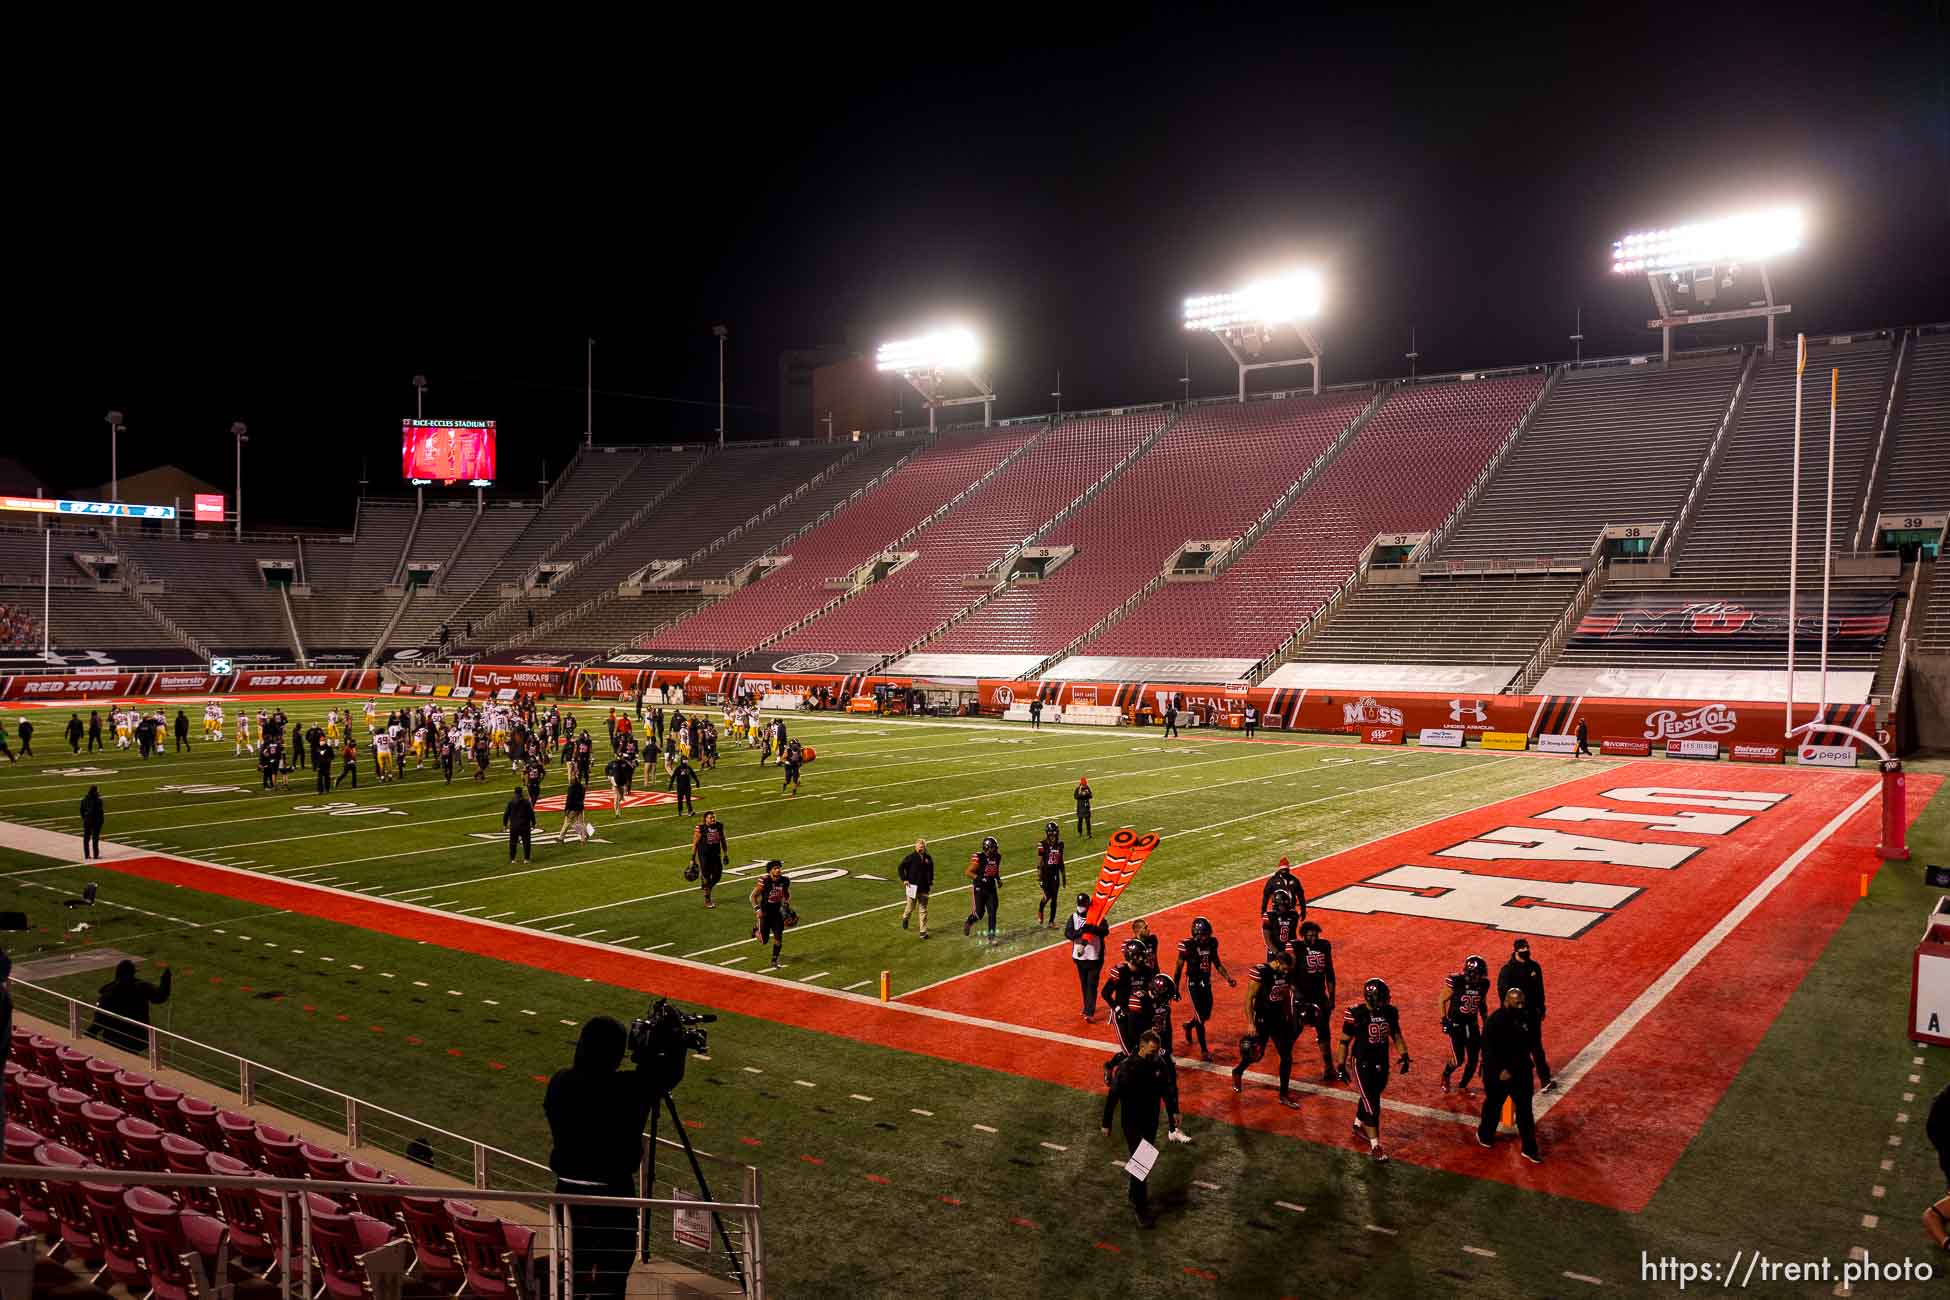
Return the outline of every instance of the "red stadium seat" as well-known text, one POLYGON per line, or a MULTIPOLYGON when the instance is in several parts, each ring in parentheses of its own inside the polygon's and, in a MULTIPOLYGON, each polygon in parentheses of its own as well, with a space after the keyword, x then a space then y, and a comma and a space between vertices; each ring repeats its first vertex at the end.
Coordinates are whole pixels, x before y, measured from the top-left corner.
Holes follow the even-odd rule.
POLYGON ((151 1121, 172 1132, 182 1132, 182 1120, 178 1107, 183 1095, 181 1091, 160 1083, 151 1083, 143 1088, 142 1095, 147 1108, 147 1114, 151 1121))
MULTIPOLYGON (((213 1171, 208 1164, 210 1153, 201 1143, 174 1133, 165 1133, 159 1142, 167 1172, 200 1175, 213 1171)), ((215 1212, 218 1201, 210 1189, 190 1186, 170 1189, 172 1195, 180 1195, 184 1203, 191 1208, 207 1213, 215 1212)))
POLYGON ((119 1105, 123 1104, 115 1080, 121 1072, 121 1068, 113 1062, 97 1057, 90 1057, 85 1068, 88 1082, 84 1090, 101 1101, 119 1105))
POLYGON ((213 1150, 227 1149, 224 1130, 218 1124, 216 1107, 203 1099, 181 1094, 175 1104, 174 1116, 169 1125, 175 1131, 198 1142, 213 1150))
MULTIPOLYGON (((104 1254, 86 1197, 79 1182, 68 1180, 45 1180, 47 1202, 58 1233, 57 1250, 85 1263, 100 1275, 104 1254)), ((34 1164, 47 1169, 78 1170, 90 1167, 88 1162, 76 1151, 57 1142, 44 1142, 34 1150, 34 1164)))
MULTIPOLYGON (((255 1168, 264 1168, 256 1121, 238 1113, 226 1110, 213 1114, 213 1121, 222 1148, 234 1157, 255 1168)), ((219 1143, 209 1143, 215 1150, 219 1143)))
MULTIPOLYGON (((268 1275, 279 1263, 280 1244, 275 1223, 267 1231, 259 1198, 254 1190, 232 1186, 218 1186, 213 1190, 224 1222, 229 1228, 231 1251, 247 1270, 262 1276, 268 1275)), ((207 1173, 235 1177, 262 1177, 258 1172, 230 1155, 212 1151, 206 1158, 207 1173)))
POLYGON ((344 1181, 369 1185, 354 1195, 361 1212, 377 1219, 404 1227, 405 1222, 401 1196, 386 1189, 399 1185, 397 1178, 369 1164, 357 1160, 347 1162, 344 1181))
POLYGON ((453 1236, 465 1269, 464 1288, 467 1294, 494 1297, 504 1297, 531 1293, 534 1231, 508 1222, 467 1213, 461 1202, 448 1202, 447 1207, 453 1227, 453 1236), (528 1278, 526 1283, 518 1285, 517 1278, 528 1278))
POLYGON ((116 1127, 124 1117, 124 1112, 119 1108, 96 1101, 88 1101, 81 1106, 80 1112, 88 1130, 90 1139, 89 1152, 97 1160, 109 1167, 121 1167, 125 1161, 116 1127))
POLYGON ((149 1290, 149 1269, 141 1253, 133 1215, 124 1200, 124 1187, 114 1184, 82 1183, 81 1188, 93 1219, 96 1235, 103 1248, 105 1272, 132 1294, 146 1294, 149 1290))
POLYGON ((229 1244, 228 1230, 221 1222, 204 1214, 180 1211, 174 1201, 145 1187, 126 1188, 123 1199, 134 1221, 134 1231, 148 1269, 153 1300, 190 1300, 194 1296, 207 1293, 206 1279, 223 1279, 229 1244), (186 1257, 193 1255, 201 1262, 203 1277, 197 1277, 186 1257))
POLYGON ((320 1270, 322 1285, 321 1294, 339 1300, 360 1300, 372 1291, 360 1257, 394 1239, 399 1233, 394 1226, 361 1213, 339 1214, 313 1212, 312 1216, 311 1241, 320 1270))
POLYGON ((259 1153, 259 1167, 274 1177, 300 1180, 309 1176, 309 1168, 302 1152, 299 1140, 284 1130, 260 1123, 253 1128, 259 1153))
POLYGON ((93 1147, 93 1134, 82 1112, 83 1106, 89 1104, 88 1095, 78 1090, 63 1086, 55 1086, 49 1095, 57 1117, 57 1130, 67 1145, 84 1154, 91 1152, 93 1147))
POLYGON ((415 1274, 421 1279, 443 1287, 463 1287, 467 1277, 466 1269, 453 1242, 454 1227, 451 1216, 456 1207, 465 1207, 466 1214, 478 1216, 478 1211, 468 1203, 418 1197, 403 1197, 401 1203, 408 1233, 416 1254, 415 1274))
POLYGON ((89 1064, 94 1058, 88 1054, 71 1047, 62 1047, 57 1050, 56 1059, 60 1074, 56 1078, 61 1085, 79 1091, 88 1096, 93 1096, 94 1080, 88 1069, 89 1064))
POLYGON ((114 1095, 102 1098, 121 1106, 128 1114, 146 1119, 153 1123, 159 1123, 153 1110, 144 1095, 145 1090, 154 1082, 148 1077, 131 1071, 123 1070, 117 1072, 112 1079, 114 1095))
POLYGON ((300 1142, 299 1149, 307 1176, 315 1180, 336 1182, 351 1181, 347 1175, 349 1163, 348 1158, 329 1149, 307 1142, 300 1142))
POLYGON ((129 1116, 118 1121, 115 1126, 115 1135, 119 1147, 121 1168, 154 1172, 166 1172, 168 1168, 161 1144, 166 1135, 161 1128, 145 1119, 129 1116))
POLYGON ((51 1098, 54 1083, 44 1075, 29 1071, 10 1082, 10 1088, 18 1092, 22 1117, 29 1126, 44 1134, 56 1134, 60 1132, 59 1120, 51 1098))

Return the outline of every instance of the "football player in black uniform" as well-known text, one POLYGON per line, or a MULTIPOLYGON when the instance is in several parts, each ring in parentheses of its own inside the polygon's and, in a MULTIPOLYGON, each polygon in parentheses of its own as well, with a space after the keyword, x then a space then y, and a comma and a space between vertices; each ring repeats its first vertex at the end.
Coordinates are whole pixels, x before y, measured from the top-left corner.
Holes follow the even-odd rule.
POLYGON ((1357 1112, 1352 1128, 1357 1138, 1367 1138, 1371 1156, 1377 1162, 1386 1163, 1388 1159, 1379 1142, 1381 1098, 1389 1075, 1389 1051, 1391 1044, 1399 1053, 1399 1068, 1404 1075, 1410 1069, 1410 1057, 1399 1027, 1399 1010, 1391 1005, 1389 987, 1383 979, 1371 978, 1364 983, 1362 1002, 1349 1008, 1345 1016, 1338 1079, 1349 1082, 1348 1059, 1351 1051, 1355 1062, 1354 1080, 1357 1090, 1357 1112))
POLYGON ((1046 928, 1053 928, 1058 911, 1059 890, 1068 882, 1064 866, 1064 848, 1057 823, 1053 820, 1046 823, 1045 834, 1036 849, 1041 896, 1038 907, 1038 920, 1043 923, 1047 912, 1046 928))
POLYGON ((1297 900, 1297 909, 1301 919, 1305 919, 1307 909, 1305 892, 1298 877, 1292 870, 1288 858, 1282 857, 1275 871, 1262 886, 1262 916, 1270 913, 1277 892, 1283 890, 1289 894, 1290 899, 1297 900))
POLYGON ((1133 920, 1131 927, 1131 937, 1144 947, 1146 964, 1150 972, 1156 972, 1162 969, 1159 959, 1159 941, 1157 936, 1151 931, 1147 921, 1141 917, 1133 920))
POLYGON ((1336 1079, 1330 1032, 1330 1018, 1336 1002, 1336 984, 1331 942, 1321 938, 1321 925, 1308 919, 1299 926, 1300 939, 1290 949, 1293 959, 1293 977, 1302 1007, 1313 1009, 1308 1021, 1314 1027, 1323 1065, 1322 1082, 1333 1083, 1336 1079))
POLYGON ((1190 937, 1180 942, 1172 981, 1176 986, 1180 982, 1190 998, 1194 1014, 1185 1023, 1184 1029, 1187 1045, 1196 1036, 1202 1059, 1209 1061, 1211 1057, 1207 1042, 1206 1028, 1213 1011, 1212 975, 1216 971, 1232 988, 1237 986, 1219 957, 1219 945, 1208 918, 1199 917, 1192 920, 1190 937))
POLYGON ((1272 896, 1272 908, 1264 917, 1262 928, 1265 949, 1268 954, 1289 949, 1299 938, 1299 928, 1302 922, 1302 914, 1295 909, 1292 896, 1287 890, 1275 890, 1272 896))
POLYGON ((794 798, 799 791, 801 769, 804 761, 803 747, 797 739, 788 742, 780 755, 780 762, 784 770, 784 778, 781 789, 782 794, 789 788, 794 798))
POLYGON ((1291 977, 1291 955, 1284 949, 1269 953, 1265 961, 1254 966, 1248 976, 1249 990, 1246 1009, 1251 1029, 1240 1041, 1240 1058, 1231 1075, 1235 1092, 1242 1091, 1245 1070, 1263 1056, 1269 1039, 1279 1055, 1279 1102, 1288 1107, 1298 1107, 1298 1101, 1289 1093, 1293 1047, 1299 1032, 1300 1014, 1291 977))
POLYGON ((1111 970, 1101 990, 1101 996, 1126 1053, 1134 1051, 1139 1036, 1152 1022, 1154 1010, 1150 998, 1150 979, 1156 968, 1149 966, 1143 944, 1134 938, 1126 940, 1123 946, 1123 960, 1111 970))
POLYGON ((707 810, 694 832, 693 861, 698 868, 705 907, 715 907, 712 894, 722 875, 725 856, 728 851, 728 834, 725 825, 717 820, 713 811, 707 810))
POLYGON ((768 861, 766 873, 755 884, 751 892, 751 901, 759 914, 758 941, 763 944, 769 939, 773 943, 771 962, 773 968, 779 967, 782 948, 783 932, 787 925, 790 911, 790 880, 783 873, 783 862, 775 859, 768 861))
POLYGON ((1452 1074, 1459 1065, 1463 1068, 1458 1088, 1466 1094, 1478 1066, 1481 1052, 1483 1022, 1489 1010, 1487 1003, 1490 986, 1486 960, 1477 954, 1466 959, 1460 972, 1446 977, 1441 997, 1441 1026, 1452 1047, 1453 1059, 1442 1069, 1442 1086, 1446 1093, 1450 1087, 1452 1074))
POLYGON ((996 932, 1002 855, 997 840, 992 837, 985 837, 979 849, 973 854, 965 874, 971 882, 972 911, 965 920, 964 936, 970 935, 976 922, 986 917, 988 942, 996 943, 996 932))

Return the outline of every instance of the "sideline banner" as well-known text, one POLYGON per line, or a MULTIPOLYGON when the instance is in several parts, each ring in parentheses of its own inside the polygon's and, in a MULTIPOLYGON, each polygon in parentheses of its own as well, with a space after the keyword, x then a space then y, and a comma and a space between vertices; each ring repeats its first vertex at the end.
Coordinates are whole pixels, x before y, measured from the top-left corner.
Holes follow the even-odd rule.
POLYGON ((1600 745, 1601 756, 1649 757, 1651 753, 1651 742, 1642 738, 1606 736, 1602 739, 1600 745))
POLYGON ((1493 732, 1485 732, 1481 739, 1481 747, 1486 750, 1524 751, 1528 748, 1528 734, 1524 732, 1493 732))
POLYGON ((1462 730, 1453 728, 1422 728, 1419 733, 1418 742, 1420 746, 1459 749, 1464 748, 1465 734, 1462 730))
POLYGON ((1571 755, 1576 751, 1576 737, 1572 734, 1541 734, 1536 737, 1534 748, 1537 752, 1550 754, 1571 755))

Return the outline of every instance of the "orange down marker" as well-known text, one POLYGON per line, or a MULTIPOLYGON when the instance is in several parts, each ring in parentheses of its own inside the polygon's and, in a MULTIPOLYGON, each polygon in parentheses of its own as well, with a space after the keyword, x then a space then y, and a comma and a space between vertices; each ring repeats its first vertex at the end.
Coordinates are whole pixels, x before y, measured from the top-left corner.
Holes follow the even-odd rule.
POLYGON ((891 996, 891 971, 883 970, 879 976, 879 998, 884 1003, 890 1002, 891 996))

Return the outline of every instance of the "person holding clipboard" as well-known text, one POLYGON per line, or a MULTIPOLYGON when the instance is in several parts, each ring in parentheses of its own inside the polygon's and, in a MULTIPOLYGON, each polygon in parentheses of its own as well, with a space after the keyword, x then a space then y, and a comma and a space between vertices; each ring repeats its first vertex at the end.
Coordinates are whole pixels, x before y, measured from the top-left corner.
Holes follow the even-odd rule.
POLYGON ((1122 1103, 1121 1128, 1131 1158, 1127 1163, 1128 1195, 1141 1228, 1154 1228, 1156 1220, 1148 1204, 1148 1180, 1157 1151, 1159 1109, 1163 1106, 1173 1133, 1179 1129, 1179 1105, 1174 1069, 1161 1053, 1159 1036, 1152 1030, 1140 1034, 1135 1052, 1120 1065, 1114 1077, 1102 1113, 1102 1133, 1109 1138, 1113 1114, 1122 1103))
POLYGON ((903 882, 907 901, 900 922, 902 929, 908 928, 910 917, 918 908, 920 939, 928 939, 928 903, 933 881, 934 864, 924 839, 917 839, 913 851, 904 857, 898 868, 898 878, 903 882))

